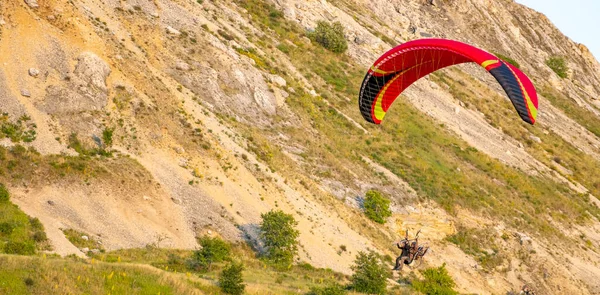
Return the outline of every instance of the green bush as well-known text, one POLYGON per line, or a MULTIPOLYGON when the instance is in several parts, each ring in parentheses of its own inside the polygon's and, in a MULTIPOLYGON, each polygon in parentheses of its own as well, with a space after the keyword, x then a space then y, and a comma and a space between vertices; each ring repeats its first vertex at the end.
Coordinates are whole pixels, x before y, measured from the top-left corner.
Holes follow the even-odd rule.
POLYGON ((35 254, 36 249, 36 245, 32 241, 16 242, 12 241, 8 241, 4 246, 4 253, 8 254, 27 255, 31 255, 35 254))
POLYGON ((311 291, 307 294, 310 295, 343 295, 347 293, 343 286, 339 284, 335 283, 334 284, 324 287, 315 287, 311 288, 311 291))
POLYGON ((423 273, 424 279, 420 281, 415 281, 411 284, 415 290, 427 295, 453 295, 459 293, 452 289, 456 286, 456 285, 452 278, 448 273, 445 267, 445 264, 444 264, 438 268, 430 268, 426 269, 423 273))
POLYGON ((338 53, 342 53, 346 51, 348 47, 347 41, 344 35, 344 29, 340 22, 336 22, 332 25, 324 21, 317 22, 317 27, 314 32, 309 35, 313 40, 321 45, 325 48, 333 52, 338 53))
POLYGON ((5 222, 1 222, 3 223, 0 223, 0 236, 3 235, 7 236, 11 234, 12 234, 13 231, 15 227, 12 223, 5 222))
POLYGON ((381 224, 385 223, 385 218, 392 216, 389 206, 390 206, 390 200, 385 197, 379 192, 375 190, 371 190, 366 193, 364 204, 364 208, 366 216, 372 220, 376 222, 381 224))
POLYGON ((5 186, 1 183, 0 184, 0 203, 7 202, 10 200, 10 196, 8 191, 5 186))
POLYGON ((271 211, 261 215, 262 221, 260 225, 261 237, 267 249, 267 257, 275 266, 282 267, 289 267, 292 263, 297 250, 299 231, 295 228, 297 223, 292 215, 284 213, 283 211, 275 211, 271 211))
POLYGON ((103 141, 105 146, 108 147, 112 146, 113 140, 113 136, 114 128, 110 128, 108 127, 104 129, 102 135, 103 141))
POLYGON ((386 283, 388 271, 381 258, 377 253, 370 251, 367 253, 361 251, 358 254, 353 266, 351 267, 354 272, 352 276, 352 286, 356 291, 371 294, 384 294, 386 289, 386 283))
POLYGON ((566 78, 567 76, 568 67, 564 59, 564 58, 558 56, 554 56, 546 60, 546 65, 552 69, 558 76, 562 78, 566 78))
POLYGON ((242 272, 244 268, 242 264, 234 262, 225 267, 220 274, 218 284, 222 291, 226 294, 231 294, 236 295, 243 294, 245 288, 245 284, 243 283, 242 272))
POLYGON ((218 238, 202 237, 199 241, 202 248, 194 252, 192 256, 187 262, 188 267, 195 270, 210 269, 213 262, 219 262, 229 260, 230 256, 231 249, 230 245, 226 242, 218 238))

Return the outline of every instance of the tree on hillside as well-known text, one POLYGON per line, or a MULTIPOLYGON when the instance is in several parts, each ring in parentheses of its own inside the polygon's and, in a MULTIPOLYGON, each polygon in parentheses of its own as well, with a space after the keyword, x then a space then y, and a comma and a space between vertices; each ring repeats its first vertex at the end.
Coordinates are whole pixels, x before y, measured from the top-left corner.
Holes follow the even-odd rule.
POLYGON ((245 285, 243 282, 242 272, 244 268, 242 263, 233 262, 226 266, 220 274, 218 284, 222 291, 226 294, 238 295, 243 294, 245 289, 245 285))
POLYGON ((283 211, 275 211, 271 211, 261 215, 262 219, 262 223, 260 225, 260 235, 267 249, 267 258, 275 265, 279 267, 289 267, 293 262, 293 257, 297 254, 297 250, 299 231, 295 228, 297 223, 292 215, 284 213, 283 211))
POLYGON ((351 267, 354 272, 352 276, 352 286, 355 291, 371 294, 385 294, 388 271, 381 258, 378 254, 373 251, 369 251, 368 253, 360 251, 358 254, 353 266, 351 267))
POLYGON ((381 224, 385 223, 385 218, 392 216, 389 206, 390 206, 390 200, 383 196, 379 191, 374 190, 370 190, 365 194, 364 207, 365 213, 367 217, 376 222, 381 224))
POLYGON ((230 245, 226 242, 216 237, 215 238, 207 237, 202 237, 199 241, 202 248, 198 250, 194 251, 193 255, 187 262, 188 268, 196 270, 205 269, 210 269, 213 262, 219 262, 229 260, 231 250, 230 245))

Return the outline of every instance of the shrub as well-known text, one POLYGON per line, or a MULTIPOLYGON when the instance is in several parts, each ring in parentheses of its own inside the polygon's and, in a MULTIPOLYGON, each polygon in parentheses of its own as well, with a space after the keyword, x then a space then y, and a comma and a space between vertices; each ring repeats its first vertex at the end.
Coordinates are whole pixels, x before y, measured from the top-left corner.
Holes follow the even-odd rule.
POLYGON ((8 191, 5 186, 1 183, 0 184, 0 203, 8 202, 10 198, 9 192, 8 191))
POLYGON ((224 241, 218 238, 202 237, 199 241, 202 248, 194 252, 192 256, 187 263, 189 268, 196 270, 205 269, 210 269, 213 262, 219 262, 224 261, 229 259, 231 250, 230 245, 224 241))
POLYGON ((1 222, 3 223, 0 223, 0 235, 4 235, 8 236, 8 235, 12 234, 13 231, 15 227, 12 223, 5 222, 1 222))
POLYGON ((321 45, 325 48, 333 52, 338 53, 342 53, 346 51, 348 47, 347 41, 344 35, 344 29, 340 22, 336 22, 332 25, 324 21, 320 21, 317 23, 317 27, 314 32, 310 34, 313 40, 321 45))
POLYGON ((453 295, 459 293, 453 290, 456 285, 452 278, 448 273, 445 267, 445 264, 444 264, 438 268, 429 268, 424 271, 423 274, 424 279, 420 281, 416 281, 412 283, 413 288, 418 291, 427 295, 453 295))
POLYGON ((37 243, 39 243, 47 241, 47 236, 45 232, 43 231, 37 231, 33 234, 32 239, 37 243))
POLYGON ((385 218, 392 216, 389 206, 390 204, 390 200, 386 198, 379 192, 375 190, 371 190, 366 193, 364 204, 364 208, 366 216, 372 220, 376 222, 381 224, 385 223, 385 218))
POLYGON ((343 295, 347 293, 343 286, 339 284, 336 283, 325 287, 315 287, 311 288, 311 291, 307 294, 310 295, 343 295))
POLYGON ((218 284, 222 291, 227 294, 232 294, 236 295, 243 294, 245 288, 245 284, 243 283, 242 272, 244 268, 242 264, 234 262, 225 267, 220 274, 218 284))
POLYGON ((27 255, 31 255, 35 254, 35 250, 36 248, 35 244, 31 241, 21 242, 8 241, 5 245, 4 248, 4 252, 7 254, 27 255))
POLYGON ((567 76, 568 67, 565 62, 564 58, 558 56, 554 56, 546 60, 546 65, 552 69, 558 76, 562 78, 566 78, 567 76))
POLYGON ((113 140, 113 134, 114 128, 110 128, 108 127, 104 129, 102 134, 102 138, 105 146, 108 147, 112 146, 113 140))
POLYGON ((271 211, 261 215, 262 221, 260 225, 261 237, 267 249, 267 258, 278 267, 286 267, 292 264, 293 259, 297 252, 297 249, 299 232, 295 227, 297 223, 292 215, 284 213, 283 211, 275 211, 271 211))
POLYGON ((354 272, 352 276, 352 286, 356 291, 371 294, 381 294, 385 293, 386 288, 387 270, 379 255, 371 250, 367 253, 361 251, 358 254, 353 266, 351 267, 354 272))

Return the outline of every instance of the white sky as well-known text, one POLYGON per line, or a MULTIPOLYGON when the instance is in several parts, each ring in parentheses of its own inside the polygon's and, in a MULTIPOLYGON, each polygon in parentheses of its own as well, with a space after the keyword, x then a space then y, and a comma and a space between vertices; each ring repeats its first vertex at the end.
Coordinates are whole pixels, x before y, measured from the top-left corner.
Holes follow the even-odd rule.
POLYGON ((600 0, 571 0, 567 1, 563 0, 516 0, 516 2, 523 4, 540 12, 546 15, 563 33, 576 42, 581 43, 587 46, 597 59, 600 59, 600 0))

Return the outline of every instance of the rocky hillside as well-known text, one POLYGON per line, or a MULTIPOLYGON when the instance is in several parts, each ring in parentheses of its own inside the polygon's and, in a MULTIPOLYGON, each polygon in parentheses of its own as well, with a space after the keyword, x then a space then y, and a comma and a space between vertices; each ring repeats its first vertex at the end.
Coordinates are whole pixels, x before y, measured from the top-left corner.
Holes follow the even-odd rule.
MULTIPOLYGON (((546 17, 511 0, 331 0, 327 1, 273 0, 11 0, 0 2, 0 145, 0 181, 10 188, 14 204, 43 223, 54 253, 86 256, 63 234, 68 228, 88 234, 109 250, 143 247, 160 241, 162 247, 194 249, 197 235, 219 235, 231 241, 247 241, 260 249, 257 232, 261 214, 275 208, 292 214, 300 223, 300 260, 349 275, 356 252, 371 249, 394 256, 393 242, 405 229, 418 230, 433 249, 425 264, 431 266, 446 264, 461 293, 502 294, 530 283, 542 294, 600 294, 600 200, 600 76, 600 65, 585 47, 565 37, 546 17), (383 126, 371 126, 361 118, 356 101, 364 72, 377 57, 399 43, 423 37, 440 37, 461 40, 514 60, 534 81, 540 97, 540 113, 535 127, 520 122, 493 77, 475 65, 461 65, 435 73, 411 86, 394 105, 383 126), (344 54, 331 53, 307 37, 319 21, 342 23, 349 48, 344 54), (392 199, 393 214, 384 226, 374 223, 363 215, 360 202, 368 189, 379 189, 392 199), (545 62, 554 56, 565 60, 569 70, 565 78, 559 77, 545 62)), ((419 274, 419 268, 406 270, 400 275, 419 274)))

